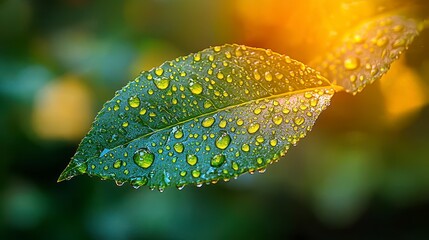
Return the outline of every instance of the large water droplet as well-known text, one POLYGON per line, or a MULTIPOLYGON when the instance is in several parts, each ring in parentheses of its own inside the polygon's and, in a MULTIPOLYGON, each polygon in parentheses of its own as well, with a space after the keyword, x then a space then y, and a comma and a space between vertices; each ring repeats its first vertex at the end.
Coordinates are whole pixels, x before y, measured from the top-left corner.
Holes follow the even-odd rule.
POLYGON ((222 150, 227 148, 229 145, 231 141, 231 137, 225 132, 223 134, 216 139, 215 144, 217 148, 222 149, 222 150))
POLYGON ((225 162, 226 158, 223 154, 220 154, 213 156, 210 163, 211 165, 211 166, 215 167, 219 167, 225 162))
POLYGON ((165 78, 161 78, 159 79, 155 79, 154 82, 157 88, 161 90, 162 90, 166 89, 169 85, 170 84, 170 80, 165 78))
POLYGON ((137 96, 133 96, 129 98, 128 101, 129 106, 133 108, 136 108, 140 106, 140 100, 137 96))
POLYGON ((360 62, 359 58, 355 57, 347 57, 344 61, 344 67, 348 70, 354 70, 358 68, 360 64, 360 62))
POLYGON ((203 92, 203 88, 201 84, 197 82, 191 82, 189 86, 189 90, 194 94, 198 95, 202 93, 203 92))
POLYGON ((212 126, 214 124, 215 120, 213 117, 208 117, 204 119, 201 124, 202 124, 202 126, 207 128, 212 126))
POLYGON ((198 161, 198 157, 196 155, 192 154, 189 154, 186 156, 186 160, 189 165, 194 166, 198 161))
POLYGON ((135 164, 145 169, 149 168, 153 163, 155 158, 155 155, 147 149, 145 148, 143 148, 136 151, 133 157, 135 164))
POLYGON ((259 123, 252 123, 247 129, 248 133, 252 134, 258 131, 260 127, 259 123))

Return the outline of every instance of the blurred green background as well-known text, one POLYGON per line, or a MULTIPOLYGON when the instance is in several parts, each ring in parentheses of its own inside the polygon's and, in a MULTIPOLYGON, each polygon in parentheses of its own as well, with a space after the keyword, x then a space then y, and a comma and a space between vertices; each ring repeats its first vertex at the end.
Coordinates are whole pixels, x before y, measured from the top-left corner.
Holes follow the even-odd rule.
MULTIPOLYGON (((334 97, 331 106, 321 115, 312 132, 276 164, 270 166, 265 174, 245 175, 229 182, 200 187, 187 186, 181 191, 171 187, 162 193, 144 188, 136 190, 126 184, 119 188, 112 182, 82 176, 57 184, 57 177, 69 161, 102 104, 113 96, 116 91, 139 74, 168 60, 215 45, 237 43, 258 47, 270 48, 307 63, 328 47, 330 41, 361 18, 371 16, 381 9, 396 7, 401 1, 346 1, 216 0, 131 0, 125 1, 53 0, 49 1, 1 0, 0 5, 0 214, 0 239, 271 239, 429 239, 429 54, 429 32, 423 32, 410 49, 393 67, 387 76, 355 97, 341 92, 334 97)), ((417 3, 427 5, 423 0, 417 3)))

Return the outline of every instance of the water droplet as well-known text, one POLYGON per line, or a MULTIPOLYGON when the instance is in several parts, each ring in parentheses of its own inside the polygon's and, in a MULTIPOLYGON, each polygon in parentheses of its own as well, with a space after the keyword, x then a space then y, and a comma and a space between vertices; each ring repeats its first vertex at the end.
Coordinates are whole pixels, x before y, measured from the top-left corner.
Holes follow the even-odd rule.
POLYGON ((162 90, 166 89, 169 85, 170 84, 170 80, 165 78, 160 78, 162 79, 155 79, 154 82, 155 84, 158 89, 162 90))
POLYGON ((263 163, 263 159, 259 157, 260 158, 256 158, 258 159, 256 160, 258 165, 264 164, 263 163))
POLYGON ((153 163, 155 158, 155 155, 147 149, 145 148, 143 148, 136 151, 133 157, 135 164, 145 169, 149 168, 153 163))
POLYGON ((126 127, 124 128, 128 127, 129 123, 128 122, 124 122, 123 124, 122 122, 122 127, 126 127))
POLYGON ((145 108, 142 108, 139 113, 141 115, 145 115, 147 111, 145 108))
POLYGON ((128 101, 129 106, 133 108, 136 108, 140 106, 140 100, 137 96, 133 96, 129 98, 128 101))
POLYGON ((360 62, 359 58, 353 57, 347 57, 344 61, 344 67, 348 70, 354 70, 358 68, 360 64, 360 62))
POLYGON ((232 166, 233 170, 237 171, 239 168, 239 164, 238 166, 237 162, 232 162, 232 166))
POLYGON ((305 121, 306 120, 302 117, 296 117, 294 120, 295 124, 298 125, 302 125, 305 121))
POLYGON ((273 78, 271 73, 269 72, 265 72, 265 75, 264 76, 266 81, 272 81, 273 78))
POLYGON ((221 80, 222 78, 223 80, 224 76, 222 72, 220 72, 217 74, 217 78, 221 80))
POLYGON ((181 171, 180 173, 180 177, 181 176, 183 177, 187 175, 187 172, 185 171, 181 171))
POLYGON ((219 46, 215 46, 214 49, 215 52, 219 52, 221 49, 221 47, 219 46))
POLYGON ((271 141, 270 139, 270 145, 274 147, 277 145, 278 141, 276 139, 272 139, 271 141))
POLYGON ((198 95, 202 93, 203 92, 203 88, 201 84, 197 82, 191 82, 189 86, 190 91, 194 94, 198 95))
POLYGON ((253 113, 257 115, 260 114, 262 111, 262 109, 258 107, 259 108, 255 108, 253 112, 255 112, 253 113))
POLYGON ((261 78, 261 76, 257 69, 255 69, 253 73, 254 77, 256 80, 260 80, 261 78))
POLYGON ((133 178, 132 178, 130 182, 133 187, 137 189, 138 188, 142 186, 145 186, 148 182, 148 178, 146 177, 135 177, 133 178))
POLYGON ((244 152, 246 152, 250 151, 250 146, 247 144, 243 144, 241 148, 244 152))
POLYGON ((163 74, 164 70, 162 68, 158 68, 155 70, 155 73, 157 76, 161 76, 163 74))
POLYGON ((113 108, 114 111, 116 111, 120 109, 119 105, 117 104, 115 104, 113 108))
POLYGON ((227 123, 227 121, 223 120, 221 120, 219 124, 219 127, 224 128, 226 127, 227 123))
POLYGON ((259 143, 263 143, 265 141, 263 137, 264 136, 260 136, 260 135, 256 137, 256 141, 259 143))
POLYGON ((248 133, 252 134, 258 131, 260 127, 261 126, 257 123, 252 123, 247 129, 248 133))
POLYGON ((194 61, 198 62, 199 61, 201 60, 201 54, 200 53, 196 53, 194 56, 194 61))
POLYGON ((194 170, 192 171, 192 175, 194 178, 198 178, 200 175, 201 174, 199 170, 194 170))
POLYGON ((209 108, 213 105, 212 104, 211 102, 207 100, 208 101, 205 101, 203 105, 205 109, 209 108))
POLYGON ((310 100, 310 106, 314 107, 317 106, 319 100, 316 98, 314 98, 310 100))
POLYGON ((236 122, 238 126, 240 126, 244 124, 244 121, 242 119, 238 119, 236 122))
POLYGON ((219 154, 214 156, 213 156, 211 160, 210 165, 214 167, 219 167, 225 162, 226 158, 223 154, 219 154))
POLYGON ((222 150, 227 148, 229 145, 231 141, 231 137, 225 132, 223 132, 222 135, 217 138, 215 142, 216 147, 217 147, 222 150))
POLYGON ((378 39, 377 38, 376 44, 378 47, 382 47, 385 46, 388 41, 388 38, 386 37, 382 37, 378 39))
POLYGON ((276 125, 280 125, 282 123, 283 119, 283 117, 279 115, 275 115, 277 116, 274 116, 272 120, 274 124, 275 123, 276 125))
POLYGON ((202 124, 202 126, 207 128, 212 126, 214 124, 215 120, 213 117, 208 117, 204 119, 201 124, 202 124))
POLYGON ((184 149, 184 147, 183 143, 175 143, 173 147, 176 152, 178 153, 182 153, 184 149))
POLYGON ((113 167, 116 169, 118 169, 120 166, 121 168, 122 162, 121 160, 118 160, 114 162, 113 167))
POLYGON ((187 163, 192 166, 194 166, 198 161, 198 157, 196 155, 192 154, 188 154, 186 158, 187 163))
POLYGON ((183 133, 182 130, 178 130, 174 133, 174 137, 177 139, 179 139, 183 137, 183 133))

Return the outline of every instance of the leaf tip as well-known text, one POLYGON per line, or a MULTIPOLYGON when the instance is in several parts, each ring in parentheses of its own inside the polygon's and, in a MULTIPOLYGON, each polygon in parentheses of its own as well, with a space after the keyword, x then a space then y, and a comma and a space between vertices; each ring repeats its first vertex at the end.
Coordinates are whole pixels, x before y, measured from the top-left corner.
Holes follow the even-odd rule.
POLYGON ((85 173, 87 168, 85 163, 76 163, 76 162, 72 160, 69 164, 63 171, 60 175, 58 179, 57 178, 57 183, 67 180, 69 180, 75 176, 85 173))

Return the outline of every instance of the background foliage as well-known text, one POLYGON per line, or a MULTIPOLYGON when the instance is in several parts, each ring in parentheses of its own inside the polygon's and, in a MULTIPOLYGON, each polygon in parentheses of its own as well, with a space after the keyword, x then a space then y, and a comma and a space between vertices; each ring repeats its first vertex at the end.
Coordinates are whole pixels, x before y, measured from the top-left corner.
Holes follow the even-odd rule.
MULTIPOLYGON (((54 1, 5 0, 0 2, 0 143, 1 149, 0 174, 0 238, 7 239, 21 237, 51 239, 128 239, 132 238, 173 239, 267 238, 271 237, 335 239, 354 238, 426 239, 429 235, 427 215, 429 211, 429 151, 427 147, 429 128, 428 86, 429 82, 428 30, 416 39, 409 51, 396 62, 387 76, 355 97, 344 93, 336 93, 329 108, 321 115, 312 132, 276 164, 268 168, 267 174, 244 175, 237 180, 200 188, 188 187, 181 191, 171 188, 161 194, 155 191, 135 190, 129 186, 117 187, 112 183, 81 177, 57 185, 56 179, 75 151, 79 141, 88 130, 92 120, 103 103, 112 97, 115 91, 132 79, 142 70, 147 70, 168 60, 215 45, 234 42, 251 46, 269 48, 307 63, 328 48, 327 43, 356 22, 379 12, 401 7, 402 1, 291 1, 269 0, 201 1, 197 0, 103 1, 70 0, 54 1)), ((426 7, 425 1, 416 1, 426 7)))

